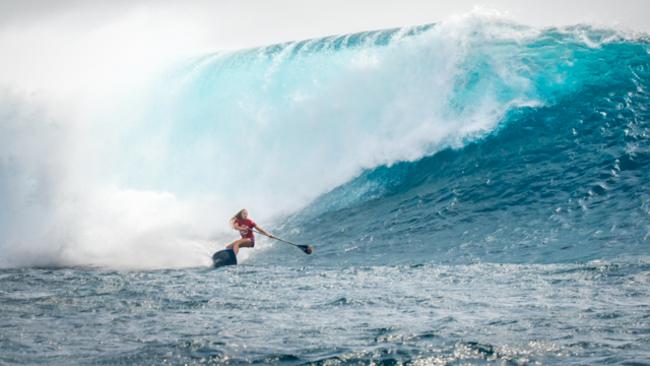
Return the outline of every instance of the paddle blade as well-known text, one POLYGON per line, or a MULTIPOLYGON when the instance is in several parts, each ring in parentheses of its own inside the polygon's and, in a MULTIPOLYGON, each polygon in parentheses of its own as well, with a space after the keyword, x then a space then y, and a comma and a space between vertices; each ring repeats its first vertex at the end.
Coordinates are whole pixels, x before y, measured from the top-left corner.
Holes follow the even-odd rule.
POLYGON ((298 245, 298 246, 301 250, 307 254, 312 254, 313 250, 313 248, 312 246, 304 245, 298 245))

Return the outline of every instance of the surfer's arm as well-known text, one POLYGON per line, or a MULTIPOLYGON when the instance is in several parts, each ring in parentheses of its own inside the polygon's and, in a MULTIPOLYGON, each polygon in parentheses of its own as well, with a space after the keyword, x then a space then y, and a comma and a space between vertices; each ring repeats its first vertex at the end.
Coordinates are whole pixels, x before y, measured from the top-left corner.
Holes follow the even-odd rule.
POLYGON ((255 228, 257 230, 262 234, 271 238, 275 238, 274 236, 259 226, 256 225, 255 228))
POLYGON ((249 228, 248 226, 244 225, 238 225, 237 223, 233 223, 233 226, 235 230, 241 231, 248 230, 249 228))

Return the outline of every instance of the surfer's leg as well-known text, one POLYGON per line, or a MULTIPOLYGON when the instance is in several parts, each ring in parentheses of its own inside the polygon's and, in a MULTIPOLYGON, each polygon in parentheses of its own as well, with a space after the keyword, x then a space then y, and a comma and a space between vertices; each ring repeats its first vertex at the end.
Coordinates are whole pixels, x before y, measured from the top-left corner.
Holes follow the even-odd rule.
POLYGON ((245 239, 241 239, 240 242, 239 246, 242 247, 253 248, 254 246, 254 241, 248 238, 243 238, 245 239))
POLYGON ((231 249, 236 245, 240 246, 238 245, 245 239, 240 239, 236 240, 226 246, 227 249, 231 249))
POLYGON ((253 247, 252 241, 250 239, 246 238, 242 238, 242 239, 237 240, 227 245, 226 248, 231 249, 234 251, 235 255, 237 255, 240 247, 253 247))

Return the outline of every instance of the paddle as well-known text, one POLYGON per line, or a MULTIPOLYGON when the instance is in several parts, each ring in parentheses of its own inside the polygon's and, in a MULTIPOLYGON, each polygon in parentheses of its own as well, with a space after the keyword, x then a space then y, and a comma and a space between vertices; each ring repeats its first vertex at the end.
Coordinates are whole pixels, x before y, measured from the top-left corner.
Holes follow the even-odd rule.
POLYGON ((300 249, 305 253, 310 255, 313 251, 313 247, 309 245, 304 245, 296 244, 286 240, 273 236, 271 236, 264 234, 257 230, 253 230, 258 234, 263 235, 272 239, 274 239, 284 243, 292 245, 300 249))

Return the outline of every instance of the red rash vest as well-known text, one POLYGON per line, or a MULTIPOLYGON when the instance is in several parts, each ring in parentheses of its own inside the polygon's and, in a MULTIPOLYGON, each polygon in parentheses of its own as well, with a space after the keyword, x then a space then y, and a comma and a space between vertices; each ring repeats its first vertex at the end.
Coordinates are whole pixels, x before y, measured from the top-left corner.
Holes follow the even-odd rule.
POLYGON ((246 238, 254 240, 254 234, 252 229, 256 227, 256 223, 249 219, 236 219, 235 222, 237 226, 246 226, 249 228, 246 230, 239 230, 240 234, 242 238, 246 238))

